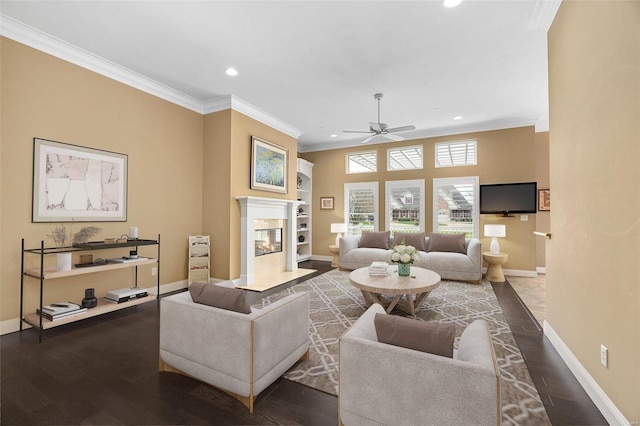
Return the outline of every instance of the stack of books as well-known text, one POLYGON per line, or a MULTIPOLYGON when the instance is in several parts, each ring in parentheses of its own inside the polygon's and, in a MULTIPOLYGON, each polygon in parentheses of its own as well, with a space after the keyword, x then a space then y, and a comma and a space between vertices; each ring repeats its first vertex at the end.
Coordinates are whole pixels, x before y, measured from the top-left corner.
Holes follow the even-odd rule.
POLYGON ((369 275, 372 276, 382 276, 387 275, 388 262, 373 262, 369 267, 369 275))
POLYGON ((79 314, 87 311, 87 308, 82 308, 81 306, 71 302, 65 302, 61 303, 56 303, 48 305, 43 306, 41 311, 37 308, 37 314, 48 320, 53 321, 63 318, 79 314))

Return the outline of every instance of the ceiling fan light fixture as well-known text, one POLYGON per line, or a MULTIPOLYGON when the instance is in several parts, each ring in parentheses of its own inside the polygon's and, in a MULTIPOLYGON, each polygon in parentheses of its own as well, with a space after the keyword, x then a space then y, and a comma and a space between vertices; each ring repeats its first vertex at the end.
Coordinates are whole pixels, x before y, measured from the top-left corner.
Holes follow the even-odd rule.
POLYGON ((444 0, 444 6, 448 8, 453 8, 459 5, 462 1, 463 0, 444 0))
POLYGON ((238 71, 234 68, 233 67, 229 67, 225 69, 225 73, 230 76, 236 76, 238 75, 238 71))

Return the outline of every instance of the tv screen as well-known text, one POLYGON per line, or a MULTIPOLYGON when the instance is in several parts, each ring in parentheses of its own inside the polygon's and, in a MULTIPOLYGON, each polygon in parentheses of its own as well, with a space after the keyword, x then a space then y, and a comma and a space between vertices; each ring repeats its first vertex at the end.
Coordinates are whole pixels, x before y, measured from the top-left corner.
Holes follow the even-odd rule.
POLYGON ((513 213, 532 214, 536 214, 537 192, 537 182, 528 182, 524 183, 515 183, 484 185, 480 185, 480 214, 499 214, 508 215, 513 213))

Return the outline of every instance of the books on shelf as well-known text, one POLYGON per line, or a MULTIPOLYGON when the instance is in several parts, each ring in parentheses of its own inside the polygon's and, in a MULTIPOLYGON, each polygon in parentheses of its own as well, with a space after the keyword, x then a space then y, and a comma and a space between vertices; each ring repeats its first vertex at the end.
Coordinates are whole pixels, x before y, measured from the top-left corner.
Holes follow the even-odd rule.
POLYGON ((368 268, 370 277, 371 276, 382 276, 387 275, 387 273, 388 263, 386 262, 376 261, 378 262, 373 262, 368 268))
POLYGON ((126 257, 124 257, 108 259, 108 262, 119 263, 127 263, 140 261, 145 260, 149 259, 148 258, 139 256, 141 257, 132 258, 126 257))
POLYGON ((43 306, 41 311, 37 308, 36 313, 46 319, 53 321, 70 316, 76 315, 87 311, 87 308, 82 308, 81 306, 71 302, 63 302, 43 306))

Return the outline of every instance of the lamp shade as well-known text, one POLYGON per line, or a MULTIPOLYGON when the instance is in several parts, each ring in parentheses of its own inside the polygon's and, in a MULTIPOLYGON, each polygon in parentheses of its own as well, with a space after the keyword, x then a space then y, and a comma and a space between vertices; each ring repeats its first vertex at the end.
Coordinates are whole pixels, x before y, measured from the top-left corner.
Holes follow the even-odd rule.
POLYGON ((484 236, 487 237, 506 237, 506 226, 502 224, 485 224, 484 227, 484 236))
POLYGON ((344 233, 348 232, 348 224, 346 223, 332 223, 331 226, 331 233, 344 233))

